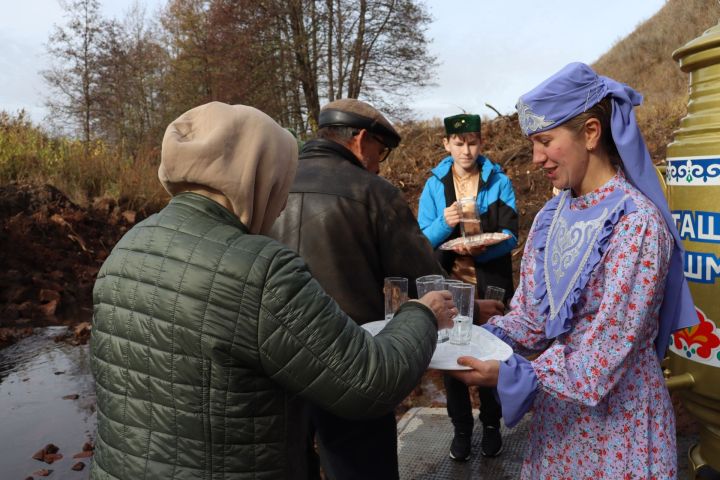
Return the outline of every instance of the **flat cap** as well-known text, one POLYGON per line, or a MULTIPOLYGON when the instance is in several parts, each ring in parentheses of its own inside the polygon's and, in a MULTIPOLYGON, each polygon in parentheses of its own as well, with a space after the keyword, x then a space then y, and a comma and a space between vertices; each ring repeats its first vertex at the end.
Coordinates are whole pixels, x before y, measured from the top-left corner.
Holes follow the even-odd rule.
POLYGON ((319 128, 335 126, 346 127, 352 127, 366 130, 381 137, 387 147, 394 148, 400 143, 401 137, 390 122, 377 110, 367 103, 354 99, 340 99, 326 104, 321 110, 319 117, 319 128))

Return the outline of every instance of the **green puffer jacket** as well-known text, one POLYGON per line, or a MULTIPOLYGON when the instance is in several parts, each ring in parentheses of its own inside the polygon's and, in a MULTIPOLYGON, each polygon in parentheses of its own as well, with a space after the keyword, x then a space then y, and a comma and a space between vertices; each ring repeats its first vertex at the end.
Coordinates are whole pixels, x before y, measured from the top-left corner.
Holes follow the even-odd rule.
POLYGON ((249 234, 236 217, 216 203, 198 194, 184 193, 174 197, 166 208, 132 228, 119 242, 101 268, 94 290, 94 315, 91 344, 92 367, 97 383, 98 431, 91 478, 152 479, 260 479, 304 478, 304 473, 298 465, 301 429, 292 411, 294 402, 305 399, 338 415, 354 418, 377 416, 392 410, 416 385, 429 362, 436 343, 436 323, 431 311, 417 302, 408 302, 382 332, 373 338, 345 315, 310 275, 304 262, 295 253, 267 237, 249 234))

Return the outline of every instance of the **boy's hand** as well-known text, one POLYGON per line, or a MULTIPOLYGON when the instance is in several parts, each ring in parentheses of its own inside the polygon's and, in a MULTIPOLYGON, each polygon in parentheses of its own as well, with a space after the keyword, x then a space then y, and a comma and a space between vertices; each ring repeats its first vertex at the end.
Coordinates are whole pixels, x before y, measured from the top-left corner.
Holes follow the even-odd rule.
POLYGON ((485 299, 476 299, 474 311, 475 315, 475 324, 482 324, 486 323, 488 319, 494 316, 504 314, 505 307, 502 301, 485 299))
POLYGON ((446 222, 449 226, 453 228, 459 223, 461 218, 457 206, 457 201, 452 204, 444 209, 444 218, 446 222))

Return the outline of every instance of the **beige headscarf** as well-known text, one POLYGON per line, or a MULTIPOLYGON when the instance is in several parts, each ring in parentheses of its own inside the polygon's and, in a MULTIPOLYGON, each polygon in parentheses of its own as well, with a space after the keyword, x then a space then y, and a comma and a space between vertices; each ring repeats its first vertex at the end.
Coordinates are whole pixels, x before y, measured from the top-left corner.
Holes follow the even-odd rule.
POLYGON ((251 233, 267 233, 284 207, 297 167, 298 149, 296 141, 292 134, 280 126, 263 112, 248 106, 211 102, 188 111, 170 124, 165 133, 158 176, 165 189, 172 195, 185 191, 187 183, 204 186, 219 192, 229 200, 235 214, 249 229, 251 233))

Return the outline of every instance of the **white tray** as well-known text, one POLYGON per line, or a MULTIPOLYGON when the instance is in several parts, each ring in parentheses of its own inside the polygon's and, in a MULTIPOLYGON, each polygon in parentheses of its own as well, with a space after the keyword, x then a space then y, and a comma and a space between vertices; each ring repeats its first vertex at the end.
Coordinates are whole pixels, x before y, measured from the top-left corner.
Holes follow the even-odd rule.
MULTIPOLYGON (((513 354, 510 346, 486 330, 476 325, 472 325, 472 338, 470 344, 461 346, 452 344, 448 341, 438 344, 428 368, 442 370, 469 370, 470 368, 456 364, 459 356, 472 356, 482 360, 494 360, 505 361, 513 354)), ((388 321, 382 320, 360 325, 374 336, 378 333, 387 325, 388 321)))

